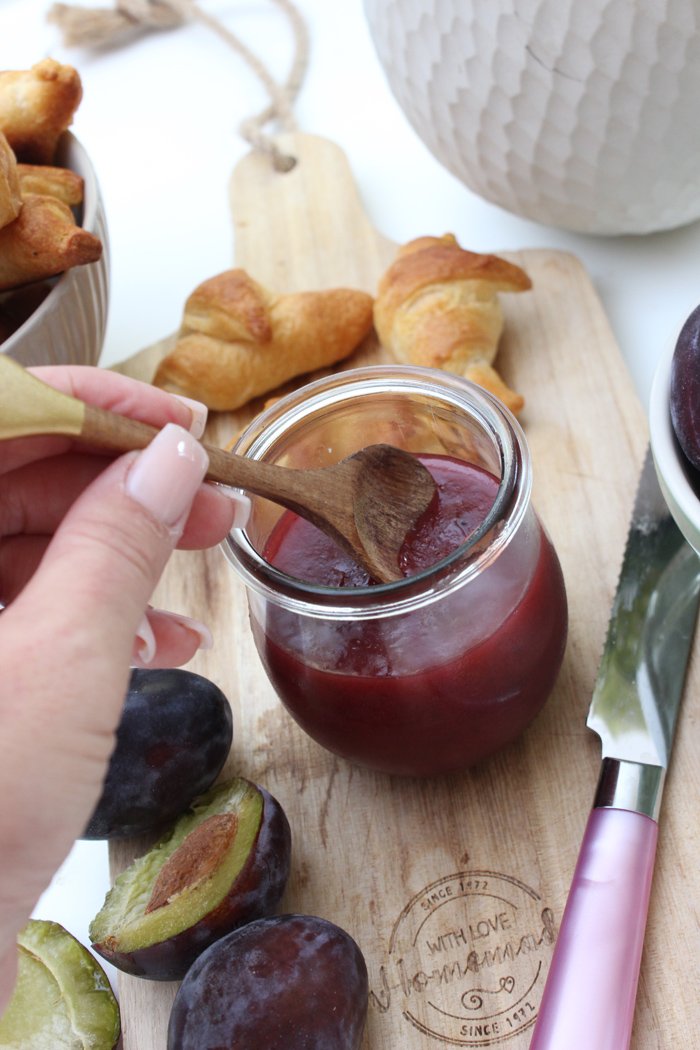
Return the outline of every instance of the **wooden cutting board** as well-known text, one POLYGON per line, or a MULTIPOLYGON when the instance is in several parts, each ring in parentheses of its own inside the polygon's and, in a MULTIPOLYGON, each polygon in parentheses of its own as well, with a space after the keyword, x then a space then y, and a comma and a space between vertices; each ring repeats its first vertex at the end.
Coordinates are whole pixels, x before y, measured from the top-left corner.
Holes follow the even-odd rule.
MULTIPOLYGON (((293 873, 281 909, 324 915, 353 933, 368 961, 371 995, 364 1050, 434 1050, 446 1046, 480 1047, 504 1044, 510 1050, 527 1050, 599 768, 600 745, 584 724, 619 568, 636 484, 647 441, 646 420, 598 299, 581 264, 573 256, 546 250, 508 252, 492 245, 525 268, 533 280, 532 292, 502 297, 507 321, 498 363, 508 382, 527 398, 522 420, 533 455, 535 505, 560 555, 570 602, 570 636, 556 691, 536 722, 516 744, 474 770, 431 781, 392 778, 352 767, 308 740, 279 704, 261 668, 250 634, 244 592, 219 550, 175 555, 154 599, 157 604, 207 620, 214 632, 216 646, 189 665, 225 689, 234 710, 235 740, 227 770, 263 783, 285 806, 294 835, 293 873)), ((230 182, 236 262, 264 284, 281 291, 349 285, 373 292, 396 247, 371 228, 343 152, 324 139, 294 134, 283 143, 299 160, 291 173, 277 174, 263 155, 251 154, 240 163, 230 182)), ((697 803, 700 763, 692 741, 698 663, 693 668, 663 808, 659 852, 636 1015, 633 1050, 689 1045, 700 1026, 700 1001, 696 989, 700 948, 697 803)), ((164 1050, 169 1011, 176 988, 124 976, 120 988, 126 1050, 164 1050)), ((255 403, 239 413, 212 418, 207 438, 223 445, 261 406, 255 403)), ((126 362, 120 370, 149 381, 171 338, 126 362)), ((373 338, 346 364, 350 366, 382 359, 373 338)), ((112 846, 115 873, 135 855, 135 843, 112 846)))

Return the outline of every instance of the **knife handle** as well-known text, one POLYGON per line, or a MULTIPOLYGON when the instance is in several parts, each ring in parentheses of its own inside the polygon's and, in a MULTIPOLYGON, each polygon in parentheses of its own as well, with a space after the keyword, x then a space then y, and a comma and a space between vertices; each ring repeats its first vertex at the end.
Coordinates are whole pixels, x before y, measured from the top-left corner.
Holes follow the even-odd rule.
POLYGON ((589 817, 529 1050, 625 1050, 629 1047, 658 834, 658 824, 648 816, 631 811, 608 808, 594 808, 589 817))

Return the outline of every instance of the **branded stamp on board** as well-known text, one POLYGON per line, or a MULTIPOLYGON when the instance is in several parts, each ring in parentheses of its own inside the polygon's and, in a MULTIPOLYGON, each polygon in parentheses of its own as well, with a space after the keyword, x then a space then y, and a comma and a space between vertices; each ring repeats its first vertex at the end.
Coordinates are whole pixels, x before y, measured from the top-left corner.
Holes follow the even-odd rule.
POLYGON ((553 913, 534 890, 513 877, 490 871, 470 871, 445 876, 427 886, 410 900, 394 924, 384 967, 380 971, 380 986, 372 989, 371 1003, 379 1011, 401 1014, 403 1020, 439 1042, 465 1047, 479 1047, 504 1042, 534 1024, 556 933, 553 913))

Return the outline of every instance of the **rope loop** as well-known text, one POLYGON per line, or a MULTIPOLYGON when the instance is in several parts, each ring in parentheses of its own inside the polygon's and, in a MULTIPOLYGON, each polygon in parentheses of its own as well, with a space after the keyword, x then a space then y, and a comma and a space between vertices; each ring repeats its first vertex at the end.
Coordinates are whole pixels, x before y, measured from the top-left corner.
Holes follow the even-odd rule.
POLYGON ((263 84, 270 98, 270 104, 258 114, 244 120, 239 127, 239 133, 254 149, 268 153, 276 171, 287 172, 294 167, 296 160, 279 149, 272 136, 263 130, 269 124, 276 121, 284 131, 296 131, 293 107, 308 68, 309 42, 306 24, 292 0, 272 0, 288 18, 293 32, 294 54, 290 69, 283 83, 278 83, 261 60, 243 41, 218 19, 210 15, 194 0, 115 0, 114 8, 88 8, 60 2, 53 4, 48 13, 48 20, 60 28, 65 46, 101 49, 117 46, 139 33, 174 29, 190 21, 197 21, 211 29, 247 63, 263 84))

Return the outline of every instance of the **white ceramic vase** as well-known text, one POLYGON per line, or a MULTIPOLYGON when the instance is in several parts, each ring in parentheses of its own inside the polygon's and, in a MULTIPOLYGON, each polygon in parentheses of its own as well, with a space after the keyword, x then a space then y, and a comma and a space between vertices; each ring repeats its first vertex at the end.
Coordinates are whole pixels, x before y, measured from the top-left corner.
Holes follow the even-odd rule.
POLYGON ((437 159, 475 193, 515 214, 565 229, 602 234, 645 233, 683 225, 700 217, 700 3, 696 0, 364 0, 365 14, 391 89, 410 123, 437 159))

